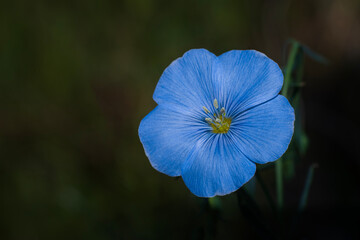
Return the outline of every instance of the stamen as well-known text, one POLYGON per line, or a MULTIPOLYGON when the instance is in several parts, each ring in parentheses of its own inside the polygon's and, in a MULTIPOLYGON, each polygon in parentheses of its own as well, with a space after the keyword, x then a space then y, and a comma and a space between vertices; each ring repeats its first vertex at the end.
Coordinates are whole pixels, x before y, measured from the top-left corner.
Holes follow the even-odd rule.
POLYGON ((205 118, 205 122, 206 120, 209 124, 212 123, 212 119, 210 118, 205 118))
POLYGON ((220 111, 219 108, 219 104, 216 98, 213 101, 213 105, 215 109, 215 112, 211 112, 204 106, 203 105, 203 109, 207 115, 204 120, 211 126, 213 134, 214 133, 219 134, 223 134, 228 132, 229 131, 232 119, 231 118, 226 116, 226 112, 225 107, 221 107, 220 111))
POLYGON ((218 107, 218 103, 217 99, 214 99, 213 104, 216 110, 217 108, 218 110, 219 105, 218 107))
POLYGON ((225 108, 223 106, 220 111, 221 114, 224 115, 225 115, 225 108))
POLYGON ((209 114, 211 112, 204 106, 202 107, 205 112, 205 113, 209 114))

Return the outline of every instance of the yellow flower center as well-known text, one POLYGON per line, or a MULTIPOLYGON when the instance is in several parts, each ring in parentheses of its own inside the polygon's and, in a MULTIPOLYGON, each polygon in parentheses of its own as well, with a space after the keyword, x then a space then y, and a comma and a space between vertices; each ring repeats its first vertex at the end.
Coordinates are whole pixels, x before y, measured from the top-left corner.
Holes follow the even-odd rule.
POLYGON ((204 106, 203 109, 207 115, 206 119, 205 120, 212 128, 212 132, 221 134, 226 133, 229 131, 231 123, 231 118, 227 117, 226 114, 225 108, 223 106, 219 111, 219 105, 217 99, 214 99, 214 100, 213 104, 215 108, 215 113, 211 115, 210 111, 204 106))
POLYGON ((227 133, 229 130, 231 122, 231 119, 223 116, 219 116, 220 122, 209 123, 212 128, 212 132, 215 133, 227 133))

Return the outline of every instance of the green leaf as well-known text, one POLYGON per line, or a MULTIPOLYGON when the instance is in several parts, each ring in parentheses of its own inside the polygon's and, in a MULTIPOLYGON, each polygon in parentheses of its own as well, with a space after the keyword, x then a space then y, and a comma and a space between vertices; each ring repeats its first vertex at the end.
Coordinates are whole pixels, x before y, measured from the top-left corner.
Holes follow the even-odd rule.
POLYGON ((316 164, 312 164, 309 168, 306 180, 303 191, 301 196, 299 205, 298 210, 299 214, 300 213, 304 210, 306 206, 309 193, 310 188, 313 180, 314 171, 318 166, 318 164, 314 163, 316 164))
POLYGON ((303 44, 301 44, 301 46, 304 52, 308 56, 314 60, 320 63, 325 64, 329 64, 329 60, 317 53, 312 50, 307 46, 303 44))

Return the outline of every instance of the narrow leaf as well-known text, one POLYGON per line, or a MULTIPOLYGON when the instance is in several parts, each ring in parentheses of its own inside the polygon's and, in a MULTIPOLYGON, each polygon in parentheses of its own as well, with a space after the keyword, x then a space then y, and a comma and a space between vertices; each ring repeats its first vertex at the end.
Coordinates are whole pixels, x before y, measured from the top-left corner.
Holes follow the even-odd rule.
POLYGON ((303 50, 306 54, 307 55, 314 60, 320 63, 325 64, 329 64, 329 60, 328 60, 324 57, 310 49, 308 46, 302 44, 301 46, 303 50))
POLYGON ((318 164, 312 164, 309 168, 305 184, 300 200, 299 206, 298 208, 298 212, 300 213, 304 210, 306 206, 309 193, 310 187, 312 183, 315 168, 319 167, 318 166, 318 164))

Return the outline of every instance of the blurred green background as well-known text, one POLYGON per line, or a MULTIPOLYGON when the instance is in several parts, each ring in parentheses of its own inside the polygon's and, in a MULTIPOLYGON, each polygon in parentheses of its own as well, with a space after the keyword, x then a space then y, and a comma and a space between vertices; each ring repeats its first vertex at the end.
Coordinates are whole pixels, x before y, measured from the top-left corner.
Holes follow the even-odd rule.
MULTIPOLYGON (((28 240, 39 239, 194 239, 202 238, 198 230, 203 220, 200 213, 202 201, 191 194, 180 179, 171 178, 155 171, 149 164, 137 135, 138 122, 157 105, 152 100, 152 93, 163 70, 175 59, 191 48, 205 48, 217 54, 233 49, 257 49, 284 66, 287 54, 285 43, 290 38, 297 39, 328 59, 330 63, 325 66, 306 57, 304 79, 303 100, 305 127, 310 141, 309 150, 297 167, 296 177, 285 185, 285 198, 288 214, 296 207, 310 163, 318 163, 309 197, 308 207, 301 220, 297 239, 359 239, 358 223, 351 216, 358 220, 360 196, 359 192, 360 168, 358 147, 360 132, 359 124, 360 34, 360 0, 305 0, 299 1, 243 0, 157 1, 153 0, 101 1, 40 1, 1 1, 0 9, 0 239, 28 240)), ((256 233, 238 209, 235 196, 229 195, 222 198, 223 211, 217 227, 219 239, 257 239, 256 233)), ((274 186, 273 171, 269 170, 264 175, 267 185, 274 186)), ((256 191, 256 197, 262 207, 267 208, 262 191, 256 191)))

